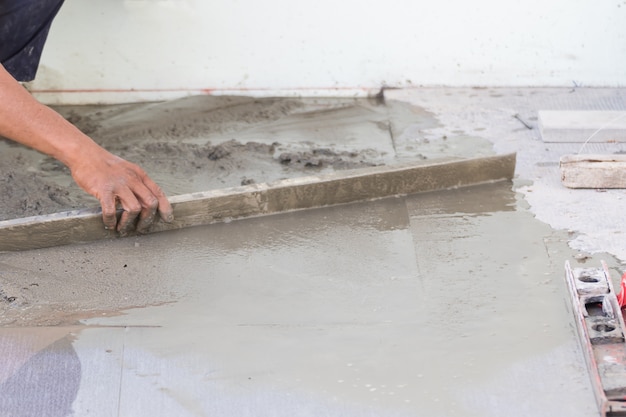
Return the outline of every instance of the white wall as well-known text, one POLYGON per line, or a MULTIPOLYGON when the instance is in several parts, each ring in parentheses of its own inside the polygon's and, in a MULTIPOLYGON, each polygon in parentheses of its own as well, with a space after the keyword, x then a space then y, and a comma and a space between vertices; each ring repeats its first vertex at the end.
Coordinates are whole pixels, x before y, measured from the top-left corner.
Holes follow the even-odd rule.
POLYGON ((361 95, 386 86, 570 86, 574 83, 585 86, 626 86, 626 0, 319 0, 313 1, 277 0, 67 0, 50 33, 37 80, 30 86, 39 98, 48 102, 93 102, 164 98, 199 92, 275 95, 299 94, 304 95, 361 95))

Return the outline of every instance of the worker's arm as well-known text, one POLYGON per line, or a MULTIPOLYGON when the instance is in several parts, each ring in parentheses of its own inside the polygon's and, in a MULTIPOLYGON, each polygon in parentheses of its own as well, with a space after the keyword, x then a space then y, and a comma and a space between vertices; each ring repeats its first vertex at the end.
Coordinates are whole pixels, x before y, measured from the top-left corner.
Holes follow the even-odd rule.
POLYGON ((0 135, 42 152, 58 160, 67 166, 77 184, 100 201, 105 227, 111 229, 117 228, 120 233, 126 233, 136 226, 138 231, 145 231, 155 219, 157 211, 162 219, 169 223, 173 218, 173 210, 164 193, 147 175, 140 167, 110 153, 101 147, 53 110, 37 101, 0 65, 0 135), (124 210, 118 224, 116 216, 116 207, 118 203, 124 210))

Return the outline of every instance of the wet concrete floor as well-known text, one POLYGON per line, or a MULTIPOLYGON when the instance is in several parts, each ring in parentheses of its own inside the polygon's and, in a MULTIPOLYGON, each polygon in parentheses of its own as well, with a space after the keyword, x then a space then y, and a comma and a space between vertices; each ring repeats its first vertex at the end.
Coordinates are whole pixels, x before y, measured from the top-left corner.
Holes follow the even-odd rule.
MULTIPOLYGON (((595 405, 572 326, 562 271, 564 258, 575 262, 566 236, 535 220, 509 182, 268 217, 137 238, 132 242, 104 242, 82 245, 87 251, 70 251, 64 265, 74 271, 95 253, 108 253, 113 245, 125 246, 115 257, 121 268, 148 268, 153 279, 147 293, 169 293, 169 303, 83 320, 79 326, 0 329, 4 376, 0 385, 0 411, 5 415, 69 415, 109 416, 224 415, 277 416, 486 416, 595 415, 595 405), (51 395, 53 407, 40 396, 43 391, 51 395)), ((82 271, 86 287, 99 276, 88 269, 82 271)), ((15 264, 23 254, 4 254, 4 263, 15 264)), ((131 298, 138 295, 112 289, 112 296, 131 298)), ((46 249, 34 254, 46 258, 46 249)))
MULTIPOLYGON (((110 151, 141 166, 164 190, 169 196, 262 182, 407 161, 426 161, 444 157, 465 156, 477 157, 493 154, 492 145, 487 139, 468 135, 457 136, 429 143, 404 143, 396 148, 394 140, 405 132, 436 127, 438 123, 433 114, 419 107, 400 101, 378 102, 374 99, 360 98, 315 99, 194 96, 166 102, 130 104, 107 106, 63 106, 56 108, 62 115, 110 151)), ((75 185, 67 168, 53 159, 0 138, 0 192, 6 199, 0 207, 0 220, 52 213, 97 205, 97 200, 86 194, 75 185)))
MULTIPOLYGON (((522 155, 520 177, 514 181, 250 219, 153 235, 0 255, 3 306, 0 334, 0 415, 23 416, 461 416, 598 416, 569 306, 563 266, 566 259, 576 265, 606 260, 616 276, 621 267, 619 259, 602 252, 581 254, 571 243, 576 236, 574 225, 560 231, 537 219, 527 199, 529 183, 528 155, 522 155)), ((410 142, 410 124, 394 141, 397 159, 416 151, 419 141, 410 142)), ((496 142, 495 147, 511 147, 511 142, 496 142)), ((455 128, 444 123, 432 129, 455 128)), ((433 139, 426 146, 442 143, 433 139)), ((523 137, 514 145, 523 147, 523 137)), ((542 189, 539 178, 533 186, 542 189)))

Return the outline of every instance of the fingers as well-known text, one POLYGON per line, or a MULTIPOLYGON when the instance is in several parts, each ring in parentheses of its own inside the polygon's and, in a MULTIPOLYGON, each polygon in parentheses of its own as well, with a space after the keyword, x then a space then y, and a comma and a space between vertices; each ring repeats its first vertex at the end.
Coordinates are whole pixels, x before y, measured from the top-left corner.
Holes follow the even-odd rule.
POLYGON ((77 184, 100 201, 102 208, 102 218, 106 229, 117 230, 123 235, 135 229, 139 232, 146 232, 156 219, 158 211, 161 218, 167 222, 173 221, 173 210, 165 194, 158 185, 151 180, 145 171, 138 166, 110 153, 89 140, 85 143, 90 144, 90 151, 80 152, 79 158, 75 158, 69 161, 68 165, 77 184), (117 211, 121 207, 123 211, 118 221, 117 211))
POLYGON ((116 207, 116 201, 115 197, 111 195, 108 199, 101 199, 102 217, 105 229, 110 230, 115 230, 117 222, 116 207))
POLYGON ((135 229, 136 221, 142 210, 140 203, 131 193, 124 197, 119 196, 119 200, 123 210, 117 226, 117 231, 123 236, 127 235, 130 232, 135 229))
POLYGON ((116 230, 123 236, 135 230, 139 233, 145 233, 154 222, 158 212, 161 218, 168 223, 173 221, 173 210, 164 192, 141 170, 137 175, 136 181, 129 182, 114 193, 110 193, 109 198, 101 200, 103 219, 106 229, 116 230), (123 210, 118 223, 116 214, 117 202, 123 210))
POLYGON ((153 196, 156 197, 156 202, 153 202, 158 210, 161 219, 167 223, 171 223, 174 218, 173 213, 173 209, 167 197, 160 187, 155 183, 148 177, 146 176, 143 181, 145 185, 153 196))
POLYGON ((146 232, 150 225, 155 221, 157 210, 164 221, 170 223, 173 219, 173 210, 165 194, 158 185, 151 180, 145 173, 142 182, 142 186, 136 189, 135 194, 140 202, 142 207, 136 229, 140 233, 146 232))
POLYGON ((149 206, 142 209, 139 215, 139 219, 137 223, 136 230, 139 233, 145 233, 154 221, 156 216, 158 204, 158 200, 155 198, 153 203, 149 206))

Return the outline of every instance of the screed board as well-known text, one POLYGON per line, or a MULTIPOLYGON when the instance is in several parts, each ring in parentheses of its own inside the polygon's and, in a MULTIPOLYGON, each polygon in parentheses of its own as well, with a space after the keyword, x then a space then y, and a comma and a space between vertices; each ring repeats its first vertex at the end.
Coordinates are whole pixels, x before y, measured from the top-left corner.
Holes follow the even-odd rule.
MULTIPOLYGON (((207 224, 234 219, 369 200, 393 196, 460 187, 495 181, 512 179, 515 171, 515 153, 480 158, 452 160, 427 163, 409 163, 392 166, 381 166, 335 172, 330 174, 304 177, 182 195, 170 197, 169 201, 173 205, 175 219, 172 223, 156 222, 147 233, 152 233, 207 224)), ((0 221, 0 251, 14 251, 62 245, 77 242, 120 237, 114 232, 103 229, 100 210, 92 209, 65 212, 4 221, 0 221)))

